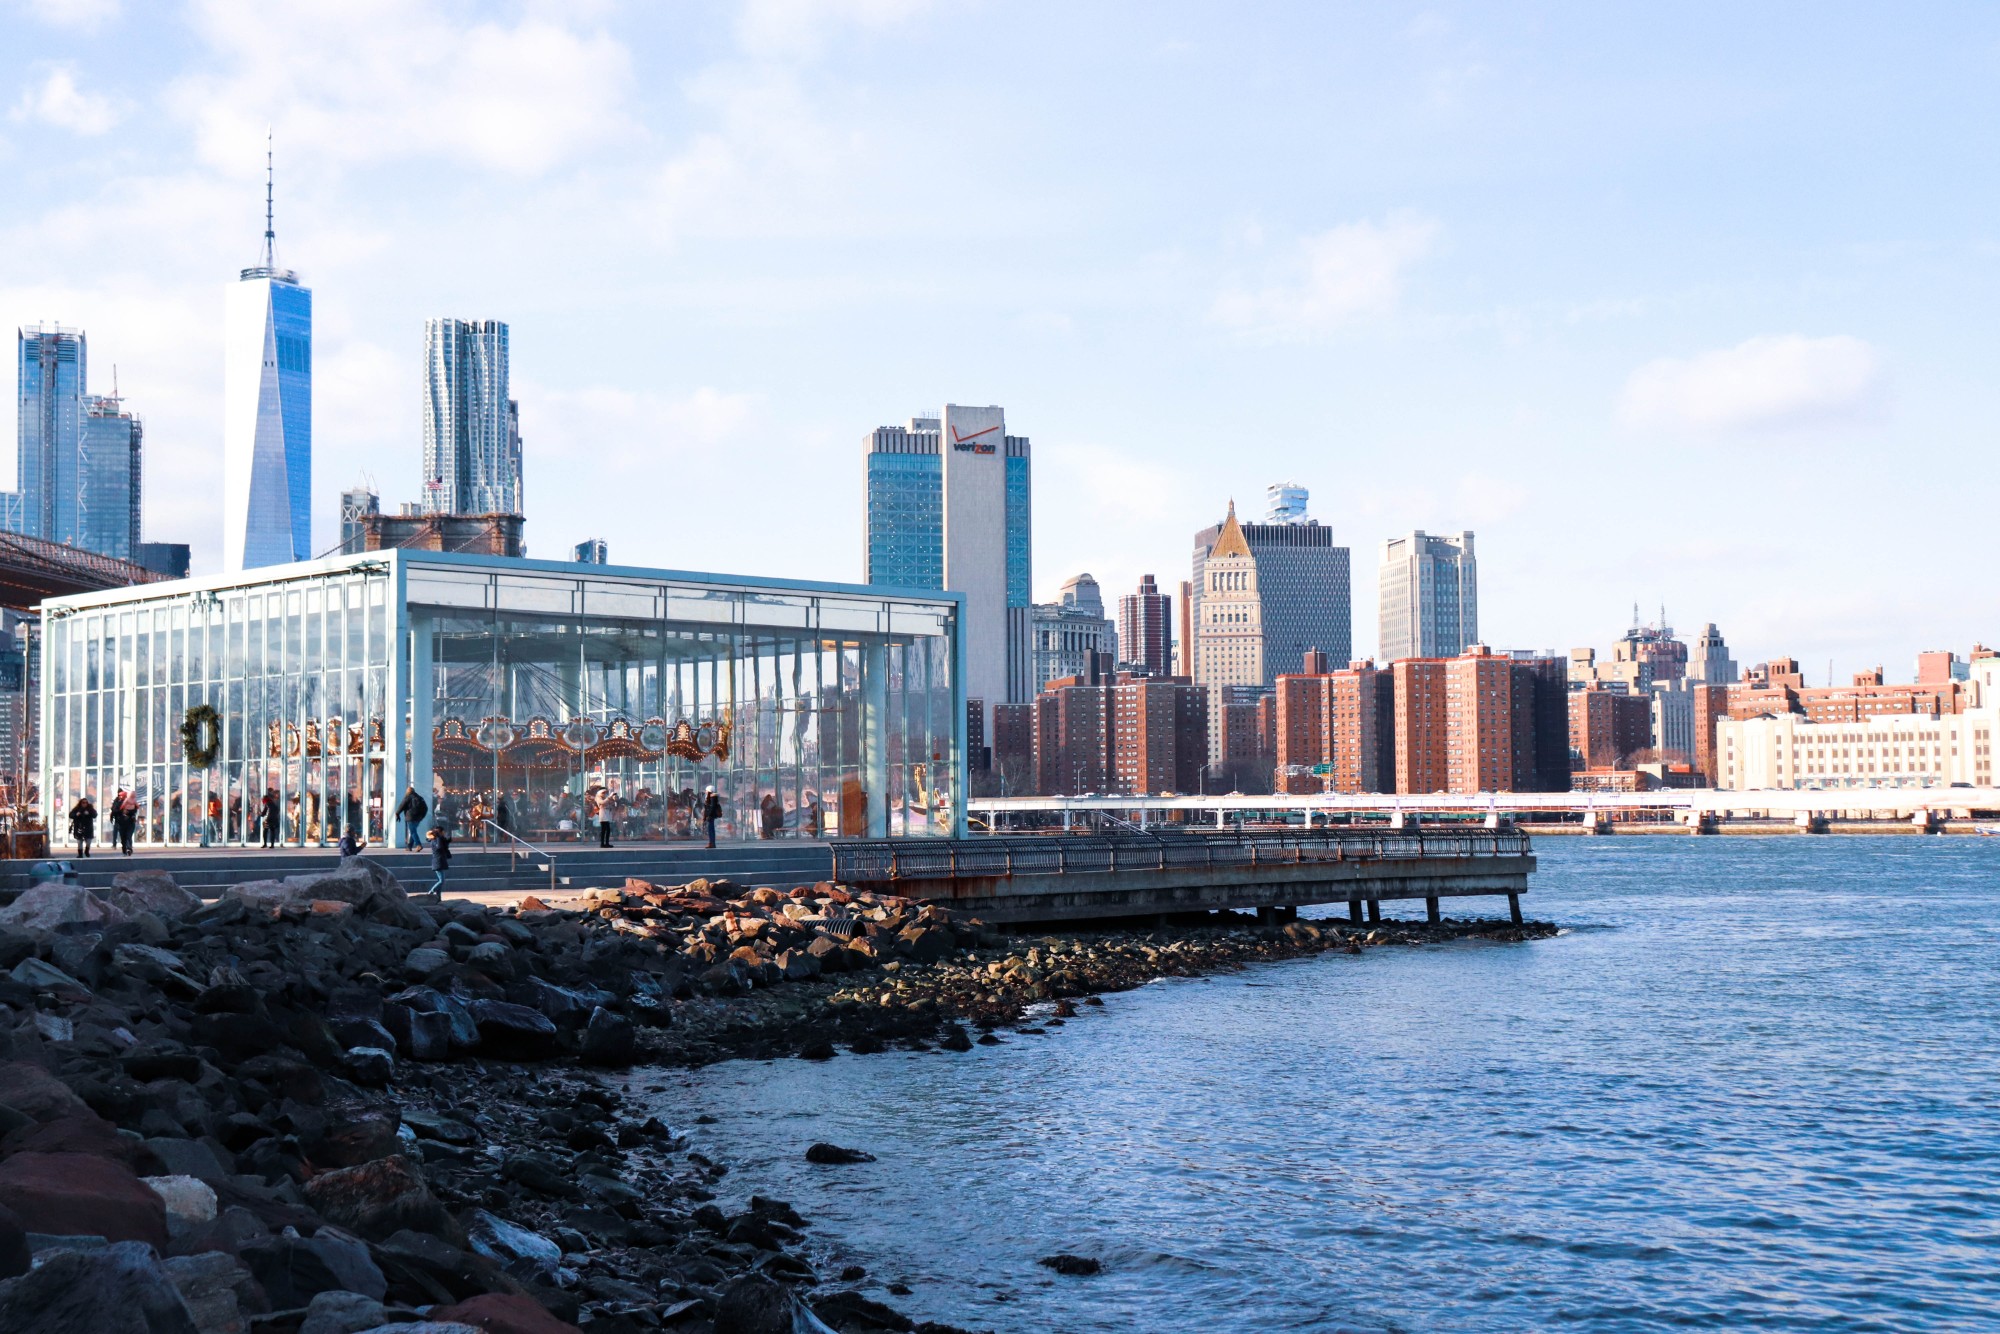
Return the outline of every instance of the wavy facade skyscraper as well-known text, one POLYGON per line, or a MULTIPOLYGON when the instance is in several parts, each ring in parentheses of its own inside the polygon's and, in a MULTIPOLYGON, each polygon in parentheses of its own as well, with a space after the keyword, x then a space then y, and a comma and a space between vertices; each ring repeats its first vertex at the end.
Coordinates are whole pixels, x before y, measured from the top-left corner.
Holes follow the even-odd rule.
POLYGON ((425 321, 425 384, 423 438, 424 488, 420 506, 424 513, 522 515, 521 454, 517 408, 510 396, 508 326, 502 321, 435 318, 425 321))
POLYGON ((263 264, 245 269, 226 293, 224 393, 224 567, 233 571, 311 558, 312 428, 312 294, 291 270, 276 266, 267 152, 267 220, 263 264))

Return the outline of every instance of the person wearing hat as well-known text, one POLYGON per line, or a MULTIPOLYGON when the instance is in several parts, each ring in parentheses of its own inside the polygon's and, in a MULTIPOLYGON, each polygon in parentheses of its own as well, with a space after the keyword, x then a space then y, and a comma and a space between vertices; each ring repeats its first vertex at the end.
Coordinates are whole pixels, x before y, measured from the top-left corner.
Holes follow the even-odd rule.
POLYGON ((722 803, 713 785, 708 785, 706 790, 702 806, 702 816, 706 834, 706 846, 713 849, 716 845, 716 825, 722 814, 722 803))

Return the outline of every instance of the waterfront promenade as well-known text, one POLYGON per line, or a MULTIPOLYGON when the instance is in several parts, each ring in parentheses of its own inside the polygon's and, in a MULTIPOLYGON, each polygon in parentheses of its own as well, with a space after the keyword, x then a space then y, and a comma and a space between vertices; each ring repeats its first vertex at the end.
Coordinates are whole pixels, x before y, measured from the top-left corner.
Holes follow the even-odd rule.
POLYGON ((1098 794, 1075 796, 976 798, 967 803, 974 826, 1001 832, 1038 827, 1066 827, 1105 821, 1140 828, 1169 823, 1222 826, 1274 822, 1304 825, 1355 822, 1401 827, 1438 821, 1529 825, 1539 832, 1605 832, 1621 826, 1656 826, 1648 833, 1683 828, 1691 832, 1895 832, 1896 826, 1923 831, 2000 830, 2000 787, 1872 787, 1866 788, 1736 791, 1704 787, 1639 792, 1526 792, 1401 794, 1373 793, 1165 796, 1098 794))

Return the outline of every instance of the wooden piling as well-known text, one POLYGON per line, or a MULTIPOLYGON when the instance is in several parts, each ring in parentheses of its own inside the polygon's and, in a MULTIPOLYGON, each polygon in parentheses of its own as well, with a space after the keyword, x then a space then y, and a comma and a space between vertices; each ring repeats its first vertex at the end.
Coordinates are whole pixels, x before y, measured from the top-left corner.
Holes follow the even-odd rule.
POLYGON ((1428 921, 1433 925, 1439 924, 1441 920, 1441 915, 1439 898, 1435 896, 1426 898, 1428 921))

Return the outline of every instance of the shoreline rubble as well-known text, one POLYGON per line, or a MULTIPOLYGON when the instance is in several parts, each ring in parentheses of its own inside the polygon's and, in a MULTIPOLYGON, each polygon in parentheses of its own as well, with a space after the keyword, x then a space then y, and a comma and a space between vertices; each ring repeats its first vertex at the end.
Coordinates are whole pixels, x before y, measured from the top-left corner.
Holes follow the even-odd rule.
MULTIPOLYGON (((132 1334, 547 1334, 665 1330, 730 1334, 954 1330, 915 1322, 867 1295, 859 1269, 821 1276, 805 1254, 808 1223, 783 1201, 752 1194, 745 1208, 724 1208, 722 1166, 603 1077, 628 1068, 903 1048, 966 1051, 1008 1027, 1044 1032, 1105 991, 1337 949, 1464 938, 1528 939, 1554 928, 1493 922, 1250 925, 1226 914, 1150 931, 1110 928, 1013 937, 939 907, 823 883, 784 890, 705 881, 588 891, 574 911, 529 898, 514 910, 408 896, 382 866, 360 856, 332 871, 238 884, 206 903, 159 872, 124 872, 107 891, 39 884, 0 909, 0 1328, 132 1334)), ((820 1157, 862 1164, 869 1156, 816 1144, 820 1157)))

